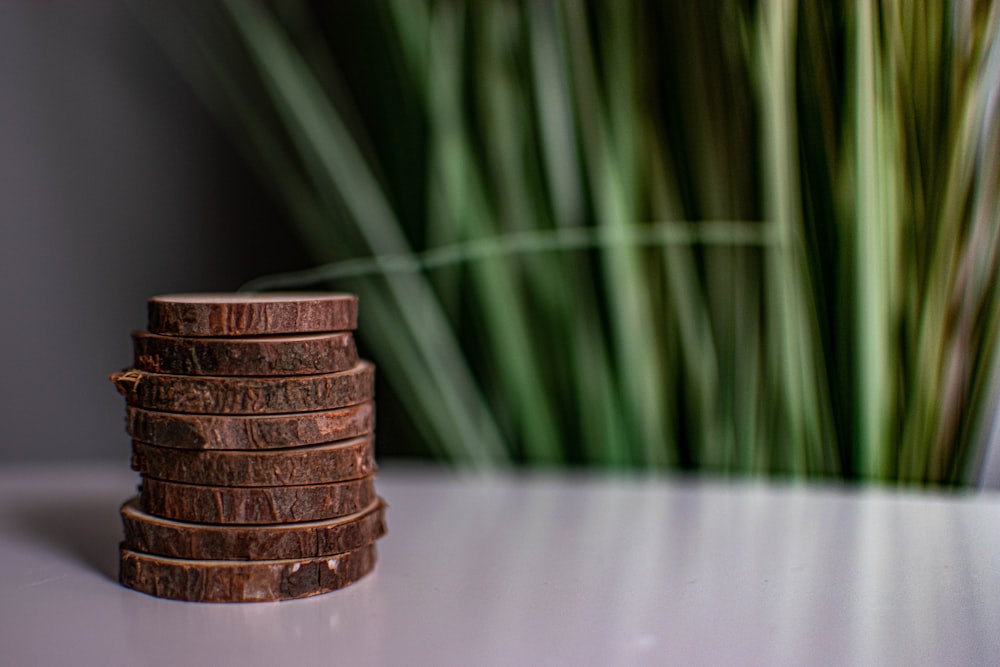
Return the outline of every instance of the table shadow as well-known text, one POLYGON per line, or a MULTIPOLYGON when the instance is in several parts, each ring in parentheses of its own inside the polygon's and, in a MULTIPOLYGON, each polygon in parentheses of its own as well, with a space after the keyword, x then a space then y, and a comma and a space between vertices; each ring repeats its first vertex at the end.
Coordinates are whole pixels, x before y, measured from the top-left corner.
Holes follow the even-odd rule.
POLYGON ((123 535, 118 509, 121 501, 112 499, 100 500, 92 498, 62 498, 58 501, 26 504, 6 510, 15 528, 20 535, 35 542, 45 548, 58 551, 76 559, 89 568, 114 581, 118 579, 118 547, 123 535))

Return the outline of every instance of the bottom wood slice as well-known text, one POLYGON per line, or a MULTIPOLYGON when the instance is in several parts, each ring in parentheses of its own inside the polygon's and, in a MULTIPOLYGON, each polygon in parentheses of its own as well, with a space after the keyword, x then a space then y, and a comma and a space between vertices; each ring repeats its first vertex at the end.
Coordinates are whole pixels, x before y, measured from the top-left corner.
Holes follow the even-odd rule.
POLYGON ((226 487, 176 483, 147 478, 143 480, 139 502, 143 511, 154 516, 196 523, 235 524, 268 524, 322 520, 341 517, 359 512, 375 501, 374 474, 360 479, 330 484, 260 487, 226 487))
POLYGON ((137 498, 132 498, 120 508, 126 536, 121 546, 127 550, 175 558, 205 560, 270 560, 310 558, 355 550, 382 537, 387 532, 384 520, 385 504, 380 498, 360 512, 338 519, 310 522, 267 525, 211 525, 180 522, 156 517, 143 512, 139 507, 137 498))
POLYGON ((152 555, 121 548, 119 578, 123 585, 154 596, 179 600, 206 602, 249 602, 274 601, 308 597, 342 588, 356 581, 373 570, 376 560, 375 544, 370 544, 356 550, 318 558, 257 561, 185 560, 152 555))

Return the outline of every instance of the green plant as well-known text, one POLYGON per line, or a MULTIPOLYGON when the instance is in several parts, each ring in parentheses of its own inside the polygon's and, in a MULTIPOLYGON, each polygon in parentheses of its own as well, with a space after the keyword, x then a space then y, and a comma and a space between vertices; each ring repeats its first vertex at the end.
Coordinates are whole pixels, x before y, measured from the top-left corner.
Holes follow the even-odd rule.
POLYGON ((441 457, 471 465, 582 463, 620 468, 666 468, 954 484, 968 481, 979 426, 992 410, 987 390, 998 347, 1000 239, 999 4, 929 2, 769 3, 475 2, 388 0, 378 3, 264 3, 242 0, 192 9, 184 44, 198 57, 185 68, 289 213, 321 265, 312 270, 254 281, 256 290, 327 283, 362 296, 364 337, 427 447, 441 457))

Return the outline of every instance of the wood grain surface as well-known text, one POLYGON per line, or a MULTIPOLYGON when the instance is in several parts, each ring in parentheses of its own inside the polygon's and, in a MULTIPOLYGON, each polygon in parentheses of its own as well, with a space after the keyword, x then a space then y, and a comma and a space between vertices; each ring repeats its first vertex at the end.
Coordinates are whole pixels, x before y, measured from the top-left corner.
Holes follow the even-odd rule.
POLYGON ((209 560, 268 560, 317 557, 354 550, 381 538, 386 532, 384 500, 378 499, 360 512, 333 520, 266 525, 217 525, 182 522, 155 517, 142 511, 137 498, 132 498, 120 508, 125 534, 123 547, 129 550, 174 558, 209 560))
POLYGON ((124 586, 158 597, 199 602, 259 602, 284 600, 307 597, 340 589, 356 581, 373 570, 376 560, 375 544, 370 544, 353 551, 309 559, 256 561, 185 560, 145 554, 125 549, 120 550, 119 579, 124 586))
POLYGON ((370 400, 374 394, 374 365, 366 361, 361 361, 352 368, 344 372, 301 376, 240 378, 236 377, 171 375, 131 369, 111 374, 109 378, 130 405, 158 411, 221 415, 228 414, 271 414, 328 410, 354 405, 370 400))
POLYGON ((251 450, 290 447, 323 443, 360 436, 371 432, 374 427, 374 401, 367 401, 360 404, 334 410, 270 415, 201 415, 153 411, 131 406, 126 409, 126 430, 136 440, 157 446, 189 449, 222 450, 251 450))
POLYGON ((132 334, 135 368, 146 371, 172 374, 222 376, 274 376, 305 375, 338 372, 352 368, 358 360, 354 338, 351 332, 246 338, 197 338, 164 336, 138 331, 132 334))
POLYGON ((177 449, 133 441, 132 468, 147 478, 200 485, 249 487, 254 486, 304 485, 325 484, 362 478, 375 472, 373 434, 329 443, 299 447, 249 451, 177 449))
POLYGON ((357 323, 358 301, 356 295, 335 293, 263 293, 259 294, 217 293, 213 294, 177 294, 156 296, 148 299, 148 328, 151 333, 174 336, 243 336, 355 330, 357 323))
POLYGON ((235 487, 196 485, 144 478, 140 490, 140 507, 144 512, 160 517, 196 523, 233 524, 267 524, 321 520, 336 518, 359 512, 375 501, 374 474, 360 479, 327 484, 260 487, 235 487))

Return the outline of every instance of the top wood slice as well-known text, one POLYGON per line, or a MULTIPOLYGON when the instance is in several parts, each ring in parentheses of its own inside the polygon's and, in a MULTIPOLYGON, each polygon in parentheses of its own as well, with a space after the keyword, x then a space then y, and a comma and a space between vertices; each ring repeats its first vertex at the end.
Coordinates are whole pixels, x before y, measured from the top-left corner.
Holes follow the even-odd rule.
POLYGON ((148 330, 153 333, 171 336, 202 336, 217 337, 330 332, 355 330, 357 320, 357 299, 356 295, 337 293, 273 293, 251 294, 210 293, 206 294, 177 294, 157 296, 148 300, 148 330))

